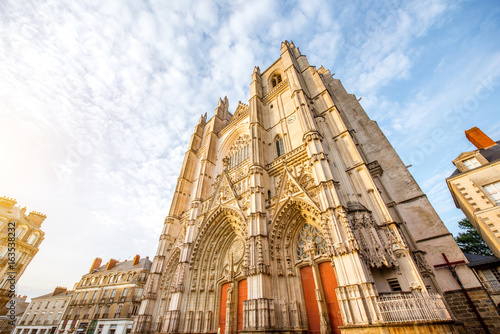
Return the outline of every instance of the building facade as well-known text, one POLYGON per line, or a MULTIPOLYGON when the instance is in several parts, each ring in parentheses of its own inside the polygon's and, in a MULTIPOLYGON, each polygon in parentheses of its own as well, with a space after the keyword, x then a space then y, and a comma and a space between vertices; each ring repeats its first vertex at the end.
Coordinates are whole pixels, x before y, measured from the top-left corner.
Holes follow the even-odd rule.
POLYGON ((69 304, 73 291, 68 291, 67 288, 61 287, 56 287, 52 293, 46 294, 32 299, 15 329, 12 333, 19 334, 55 334, 62 319, 62 317, 69 304))
POLYGON ((19 208, 15 199, 4 197, 0 197, 0 297, 0 308, 6 305, 9 300, 15 295, 14 287, 30 262, 37 253, 40 245, 44 238, 45 233, 41 230, 41 226, 46 217, 43 213, 33 211, 26 215, 26 208, 19 208))
POLYGON ((29 302, 26 302, 27 296, 18 295, 13 298, 0 310, 0 314, 5 314, 5 315, 0 316, 0 334, 12 334, 14 327, 18 324, 29 305, 29 302))
POLYGON ((491 316, 486 304, 484 309, 490 319, 478 317, 472 308, 463 310, 465 296, 461 284, 477 305, 486 302, 487 297, 452 237, 376 123, 370 120, 355 97, 345 91, 339 80, 333 78, 328 69, 312 67, 294 44, 286 42, 281 45, 281 56, 265 71, 255 68, 251 78, 249 104, 239 103, 232 115, 229 110, 227 98, 219 100, 214 116, 208 121, 205 113, 196 126, 186 153, 168 216, 165 221, 139 313, 134 322, 133 333, 269 333, 273 332, 346 333, 387 333, 387 329, 409 333, 456 333, 455 319, 462 321, 470 333, 486 332, 486 327, 497 330, 500 318, 491 316), (451 266, 460 281, 455 280, 451 266))
POLYGON ((477 276, 495 304, 498 310, 500 310, 500 258, 492 256, 486 256, 471 254, 465 254, 469 262, 468 266, 475 272, 477 276))
POLYGON ((479 129, 474 127, 465 132, 468 139, 476 146, 477 150, 461 153, 453 162, 457 169, 447 180, 447 184, 457 207, 461 209, 472 224, 495 255, 496 257, 500 257, 500 145, 492 140, 479 129))
POLYGON ((132 261, 119 262, 111 258, 105 265, 101 266, 102 261, 99 257, 95 259, 88 273, 82 276, 81 280, 75 285, 75 292, 65 313, 59 332, 63 333, 92 334, 130 334, 133 322, 133 318, 138 312, 145 283, 151 267, 151 262, 147 257, 142 259, 137 254, 132 261))

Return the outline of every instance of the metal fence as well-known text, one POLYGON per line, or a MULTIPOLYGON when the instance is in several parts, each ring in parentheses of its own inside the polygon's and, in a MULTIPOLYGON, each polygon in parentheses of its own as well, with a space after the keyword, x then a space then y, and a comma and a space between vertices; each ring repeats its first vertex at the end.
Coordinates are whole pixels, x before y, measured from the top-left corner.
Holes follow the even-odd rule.
POLYGON ((423 321, 442 320, 452 320, 447 310, 443 300, 439 294, 431 293, 411 292, 413 293, 400 293, 382 294, 377 298, 377 302, 382 319, 386 322, 392 323, 393 322, 423 321))

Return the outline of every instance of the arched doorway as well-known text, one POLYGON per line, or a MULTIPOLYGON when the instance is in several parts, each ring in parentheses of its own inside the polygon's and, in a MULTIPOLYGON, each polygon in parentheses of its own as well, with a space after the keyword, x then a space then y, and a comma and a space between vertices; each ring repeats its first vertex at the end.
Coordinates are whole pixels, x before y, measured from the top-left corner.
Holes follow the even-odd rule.
POLYGON ((219 312, 219 326, 221 334, 228 333, 234 333, 234 330, 239 331, 243 329, 243 303, 247 300, 248 292, 247 279, 243 279, 236 282, 232 282, 224 283, 221 287, 220 314, 219 312))
POLYGON ((299 263, 301 280, 309 331, 312 334, 317 334, 327 332, 341 334, 338 327, 342 325, 342 321, 335 289, 338 285, 334 270, 329 260, 326 256, 326 244, 324 236, 318 227, 306 222, 299 229, 297 237, 297 245, 296 252, 299 263))

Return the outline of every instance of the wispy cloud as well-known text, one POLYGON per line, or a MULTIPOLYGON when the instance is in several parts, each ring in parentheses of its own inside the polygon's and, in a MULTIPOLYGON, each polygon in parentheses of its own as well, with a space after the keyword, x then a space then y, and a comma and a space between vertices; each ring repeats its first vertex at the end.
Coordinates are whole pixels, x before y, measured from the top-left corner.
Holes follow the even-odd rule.
MULTIPOLYGON (((212 112, 220 96, 228 95, 232 108, 249 97, 248 87, 253 66, 258 65, 263 69, 280 56, 280 43, 286 39, 295 41, 312 65, 329 67, 345 83, 347 90, 363 97, 362 103, 405 157, 418 148, 418 140, 434 129, 443 127, 442 111, 450 108, 450 100, 459 101, 486 75, 498 77, 498 48, 479 37, 471 41, 478 54, 454 52, 454 48, 464 48, 465 42, 446 34, 453 27, 471 40, 473 33, 459 20, 465 6, 448 1, 421 1, 375 4, 358 1, 346 3, 317 0, 307 2, 241 1, 92 1, 69 2, 5 1, 0 4, 0 156, 10 162, 0 164, 2 195, 15 196, 21 204, 48 214, 44 229, 47 233, 40 251, 20 282, 20 290, 33 296, 51 290, 54 285, 71 285, 79 279, 96 256, 126 258, 137 254, 153 256, 156 251, 156 242, 171 199, 188 141, 200 114, 212 112), (445 40, 448 50, 435 50, 445 40)), ((440 203, 446 203, 440 179, 433 169, 415 170, 416 177, 424 180, 423 187, 440 203)), ((481 33, 497 31, 498 23, 491 16, 481 24, 481 33)), ((442 151, 447 144, 439 143, 435 150, 442 151)), ((487 7, 476 16, 486 15, 487 7)), ((490 100, 484 99, 477 110, 490 100)))

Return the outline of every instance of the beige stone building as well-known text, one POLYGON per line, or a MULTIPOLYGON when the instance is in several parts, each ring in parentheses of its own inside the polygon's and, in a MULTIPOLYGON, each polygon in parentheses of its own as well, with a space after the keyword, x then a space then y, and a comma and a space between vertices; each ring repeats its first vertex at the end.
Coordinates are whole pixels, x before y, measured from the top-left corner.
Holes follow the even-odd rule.
POLYGON ((75 285, 75 292, 63 317, 63 321, 59 328, 59 333, 94 334, 130 334, 134 317, 138 312, 145 283, 151 267, 151 262, 147 257, 141 259, 137 254, 132 261, 119 262, 111 258, 106 264, 101 266, 102 261, 99 257, 95 259, 88 273, 82 276, 81 280, 75 285))
POLYGON ((12 333, 17 334, 55 334, 62 319, 64 313, 68 306, 73 293, 73 291, 69 291, 64 287, 56 287, 53 292, 32 299, 28 307, 12 333))
POLYGON ((25 294, 24 296, 18 295, 11 299, 12 303, 8 303, 0 310, 0 314, 6 314, 1 316, 0 317, 0 334, 12 334, 14 328, 20 321, 25 311, 29 307, 29 302, 26 302, 27 297, 25 294))
POLYGON ((0 296, 0 308, 4 306, 16 293, 12 289, 24 272, 26 268, 38 251, 40 245, 44 238, 45 233, 41 230, 41 226, 46 217, 43 213, 33 211, 26 215, 26 208, 19 208, 15 199, 4 197, 0 197, 0 296))
POLYGON ((312 67, 294 44, 286 42, 281 44, 281 56, 263 72, 256 66, 251 77, 249 103, 240 103, 231 114, 227 99, 220 99, 213 117, 202 116, 196 126, 186 153, 168 216, 165 221, 139 313, 134 322, 133 333, 307 333, 429 333, 455 333, 458 325, 452 319, 462 322, 469 333, 499 331, 500 321, 475 275, 467 266, 465 257, 423 193, 376 123, 367 116, 355 96, 347 93, 338 79, 334 79, 328 69, 312 67), (468 305, 461 284, 474 304, 468 305))
POLYGON ((477 150, 461 153, 453 162, 457 169, 447 180, 448 186, 457 207, 461 209, 489 247, 497 257, 500 257, 500 145, 492 140, 479 129, 474 127, 465 132, 467 137, 477 148, 477 150))

